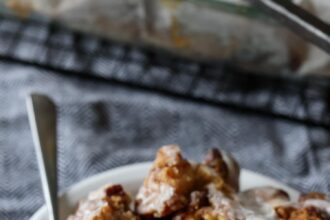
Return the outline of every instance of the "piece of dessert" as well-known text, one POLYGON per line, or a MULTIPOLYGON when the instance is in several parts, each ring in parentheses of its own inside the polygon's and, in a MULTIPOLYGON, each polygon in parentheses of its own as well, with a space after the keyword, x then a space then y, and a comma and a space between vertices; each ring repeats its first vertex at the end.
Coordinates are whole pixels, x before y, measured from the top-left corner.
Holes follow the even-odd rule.
POLYGON ((301 196, 299 201, 292 202, 286 192, 280 189, 268 186, 252 188, 241 192, 239 190, 239 178, 240 168, 236 161, 227 153, 214 149, 210 150, 202 163, 191 162, 183 157, 178 145, 168 145, 159 149, 156 158, 135 199, 135 211, 130 208, 131 200, 129 196, 120 185, 109 185, 89 195, 87 199, 81 202, 75 215, 69 217, 68 220, 138 220, 142 219, 155 220, 330 220, 330 200, 326 195, 319 193, 311 193, 301 196))
POLYGON ((293 203, 282 206, 279 206, 275 208, 277 215, 279 220, 330 220, 330 198, 324 194, 320 193, 308 193, 300 197, 299 202, 295 204, 293 203))
POLYGON ((81 201, 75 215, 70 216, 67 220, 139 220, 140 218, 136 215, 130 209, 131 198, 123 189, 121 185, 109 185, 102 188, 97 191, 90 193, 87 199, 81 201))
MULTIPOLYGON (((230 197, 238 188, 238 178, 239 168, 236 162, 226 163, 221 153, 216 150, 212 150, 207 156, 204 164, 199 164, 191 163, 185 159, 183 157, 178 146, 174 145, 169 145, 161 148, 158 152, 154 163, 150 171, 138 193, 136 199, 136 210, 139 215, 156 218, 170 216, 181 210, 185 210, 189 204, 194 203, 193 200, 198 199, 205 191, 208 185, 211 184, 217 189, 230 197), (233 169, 229 165, 236 165, 233 169), (235 174, 230 173, 230 171, 235 171, 235 174)), ((230 160, 228 156, 227 160, 230 160)))
POLYGON ((242 193, 229 196, 217 189, 214 184, 209 184, 197 203, 193 198, 187 209, 178 214, 174 218, 174 220, 251 220, 273 220, 277 219, 273 205, 278 204, 284 204, 289 201, 289 197, 284 191, 270 187, 266 187, 251 189, 242 193))
POLYGON ((189 202, 189 195, 194 186, 195 173, 194 167, 187 160, 182 157, 178 146, 174 145, 169 145, 161 148, 158 152, 156 158, 148 176, 146 178, 136 197, 136 210, 138 214, 150 217, 162 217, 167 216, 185 207, 189 202))
POLYGON ((211 149, 206 155, 204 158, 203 164, 204 164, 216 171, 219 176, 230 186, 237 192, 239 191, 239 182, 240 168, 237 162, 230 154, 223 151, 219 151, 218 149, 211 149))

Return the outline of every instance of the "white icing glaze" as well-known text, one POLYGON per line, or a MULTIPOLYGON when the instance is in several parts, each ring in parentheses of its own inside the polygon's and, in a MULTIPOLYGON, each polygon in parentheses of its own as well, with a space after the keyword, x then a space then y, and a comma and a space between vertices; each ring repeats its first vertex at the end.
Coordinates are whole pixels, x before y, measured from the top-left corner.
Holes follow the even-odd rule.
POLYGON ((227 198, 223 193, 215 189, 214 185, 208 185, 209 193, 209 199, 217 211, 226 216, 230 220, 277 220, 274 210, 271 205, 263 201, 259 200, 255 198, 248 197, 248 194, 241 194, 236 196, 232 199, 227 198))
POLYGON ((143 202, 144 203, 139 206, 139 212, 144 213, 146 213, 152 211, 158 212, 162 212, 167 201, 173 196, 174 192, 174 188, 167 184, 162 183, 160 184, 156 184, 152 182, 148 183, 148 188, 142 187, 140 191, 137 196, 137 199, 143 202))
POLYGON ((311 199, 310 199, 305 201, 304 200, 303 205, 304 207, 311 206, 313 206, 325 211, 330 215, 330 201, 325 200, 311 199))

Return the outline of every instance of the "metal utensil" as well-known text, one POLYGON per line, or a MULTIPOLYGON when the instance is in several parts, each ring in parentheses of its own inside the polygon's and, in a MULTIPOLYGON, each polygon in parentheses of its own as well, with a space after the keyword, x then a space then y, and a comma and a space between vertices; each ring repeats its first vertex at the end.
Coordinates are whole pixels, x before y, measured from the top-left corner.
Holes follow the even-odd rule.
POLYGON ((297 6, 290 1, 286 0, 247 0, 264 11, 280 21, 280 22, 288 27, 293 31, 299 36, 312 43, 329 54, 330 54, 330 25, 324 22, 315 16, 311 14, 305 10, 297 6))
POLYGON ((54 103, 47 97, 43 95, 37 94, 31 94, 26 100, 28 115, 29 120, 36 152, 37 160, 41 177, 42 186, 45 199, 48 210, 49 220, 58 220, 57 186, 57 161, 56 128, 56 108, 54 103))

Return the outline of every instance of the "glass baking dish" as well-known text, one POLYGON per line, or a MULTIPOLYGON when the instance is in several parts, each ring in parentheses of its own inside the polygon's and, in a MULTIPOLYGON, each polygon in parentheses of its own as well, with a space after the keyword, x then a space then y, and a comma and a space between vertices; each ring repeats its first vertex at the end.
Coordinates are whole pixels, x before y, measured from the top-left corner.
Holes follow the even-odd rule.
MULTIPOLYGON (((45 15, 55 20, 75 29, 88 32, 112 39, 165 50, 176 54, 194 59, 212 61, 223 60, 232 62, 236 65, 249 70, 268 73, 283 72, 292 72, 300 68, 308 54, 308 44, 282 26, 265 14, 251 6, 243 0, 120 0, 1 0, 9 8, 17 14, 25 16, 33 12, 45 15)), ((296 3, 308 10, 313 12, 313 6, 309 0, 297 0, 296 3)))

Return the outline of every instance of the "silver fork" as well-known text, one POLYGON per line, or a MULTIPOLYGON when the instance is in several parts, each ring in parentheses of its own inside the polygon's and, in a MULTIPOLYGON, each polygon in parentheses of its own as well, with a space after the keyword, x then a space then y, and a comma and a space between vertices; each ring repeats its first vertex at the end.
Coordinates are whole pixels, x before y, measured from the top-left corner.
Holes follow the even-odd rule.
POLYGON ((43 95, 37 94, 31 94, 26 100, 28 115, 29 120, 36 153, 37 161, 40 173, 43 192, 48 212, 49 220, 59 220, 57 192, 57 156, 56 133, 56 108, 51 99, 43 95))

